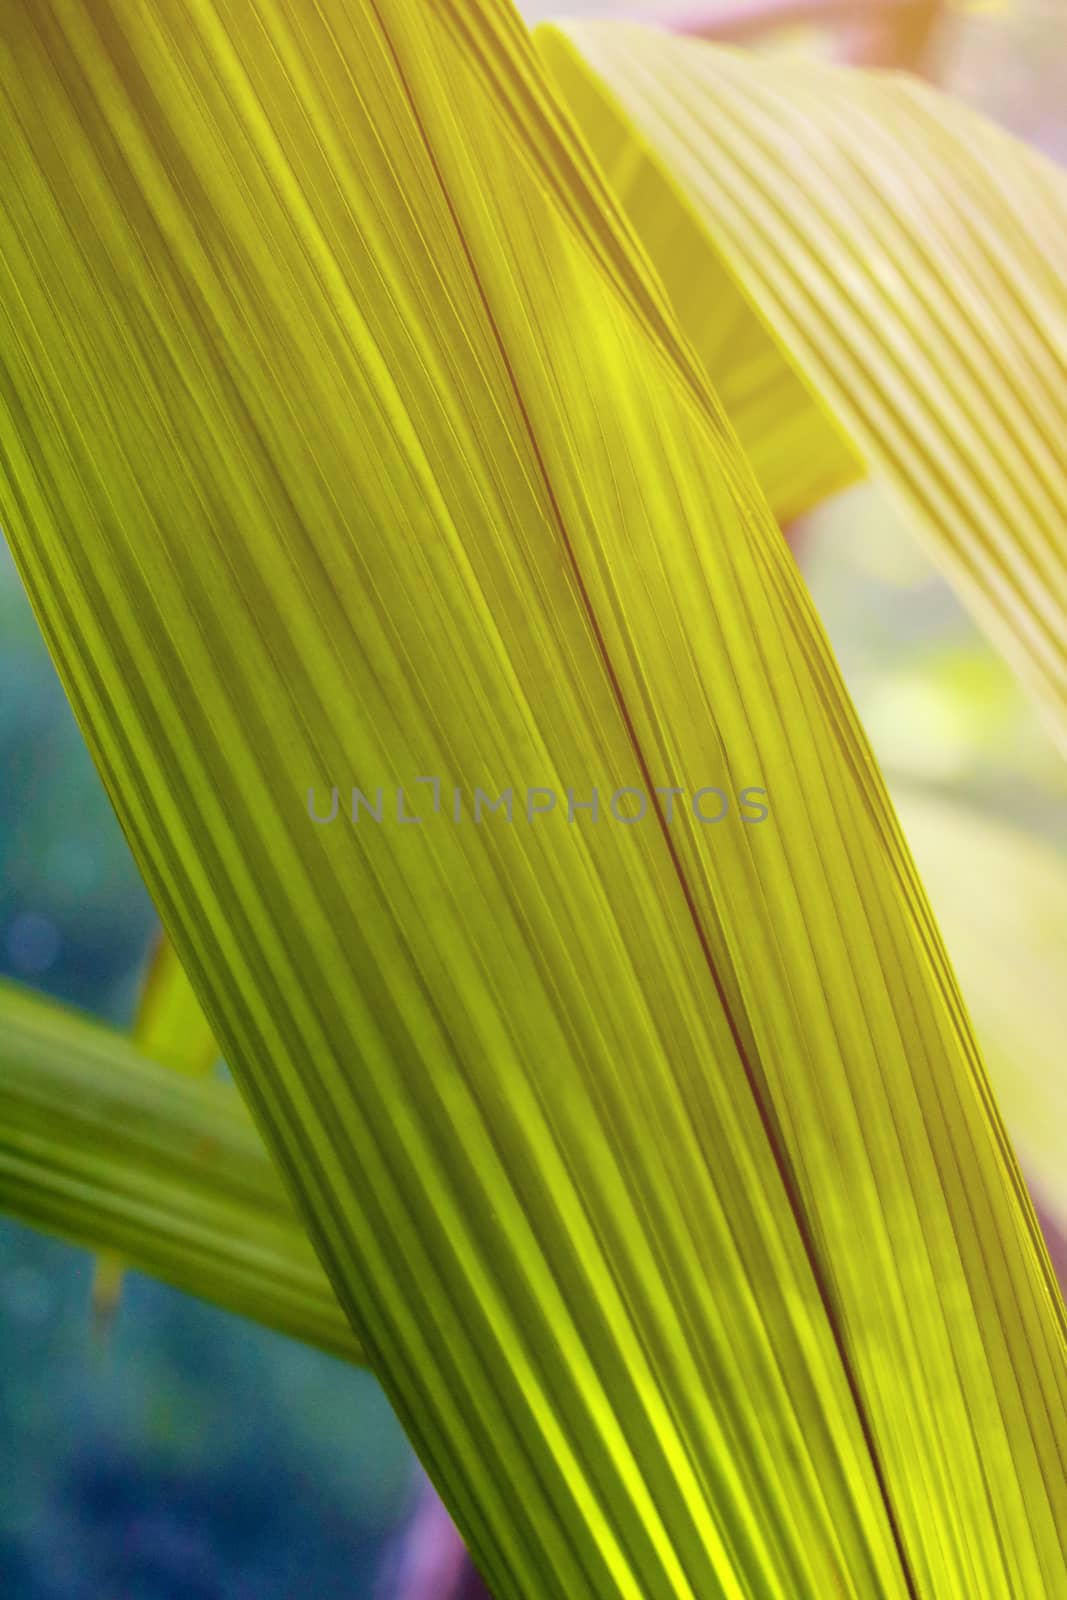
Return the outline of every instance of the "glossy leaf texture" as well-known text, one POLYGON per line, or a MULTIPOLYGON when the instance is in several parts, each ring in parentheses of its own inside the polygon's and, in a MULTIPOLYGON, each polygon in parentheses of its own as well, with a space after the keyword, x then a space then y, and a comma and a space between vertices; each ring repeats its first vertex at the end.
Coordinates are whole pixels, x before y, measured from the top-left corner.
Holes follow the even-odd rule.
POLYGON ((124 1034, 6 983, 0 987, 0 1208, 30 1224, 92 1249, 107 1249, 127 1265, 350 1360, 360 1360, 358 1346, 270 1159, 232 1086, 185 1077, 147 1057, 124 1034))
MULTIPOLYGON (((766 350, 762 377, 768 452, 780 461, 774 477, 806 464, 815 484, 841 460, 841 429, 854 450, 901 498, 940 564, 1043 707, 1061 744, 1067 727, 1067 174, 971 110, 913 78, 735 51, 633 25, 585 22, 538 29, 541 51, 674 292, 679 314, 700 345, 727 304, 735 345, 713 350, 711 370, 730 409, 731 360, 743 380, 753 350, 772 337, 778 362, 766 350), (823 408, 789 403, 800 377, 823 408), (793 444, 781 437, 784 417, 794 419, 793 444)), ((742 399, 735 424, 758 466, 760 421, 742 399)))
POLYGON ((497 1599, 1052 1594, 1065 1583, 1064 1309, 919 883, 810 602, 707 376, 513 12, 501 3, 37 0, 10 10, 0 37, 0 137, 13 177, 0 196, 0 513, 52 653, 163 920, 226 1057, 294 1190, 353 1327, 497 1599), (746 822, 737 795, 763 789, 769 817, 746 822), (473 818, 476 787, 515 806, 473 818))

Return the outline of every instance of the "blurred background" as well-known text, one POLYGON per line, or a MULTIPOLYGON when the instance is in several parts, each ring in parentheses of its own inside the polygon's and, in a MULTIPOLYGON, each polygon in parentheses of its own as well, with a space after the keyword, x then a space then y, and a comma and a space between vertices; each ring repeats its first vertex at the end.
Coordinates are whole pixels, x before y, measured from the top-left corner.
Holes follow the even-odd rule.
MULTIPOLYGON (((423 1486, 410 1450, 375 1380, 341 1362, 128 1272, 114 1313, 104 1322, 91 1309, 92 1256, 0 1218, 0 1596, 17 1600, 415 1600, 416 1584, 398 1556, 423 1486)), ((1025 958, 1031 1059, 1056 1074, 1067 1015, 1052 961, 1066 940, 1049 884, 1067 870, 1067 772, 1034 713, 882 494, 864 485, 839 497, 790 533, 859 709, 896 794, 983 1040, 996 1039, 998 1000, 983 1002, 978 946, 997 951, 1001 997, 1014 959, 1025 958), (987 872, 984 842, 992 836, 1012 847, 987 872)), ((129 1023, 158 924, 60 689, 6 549, 0 567, 0 973, 121 1024, 129 1023)), ((937 80, 1055 158, 1067 162, 1067 3, 946 5, 933 43, 929 66, 937 80)), ((692 15, 701 7, 597 2, 571 5, 570 14, 692 15)), ((1052 1146, 1020 1153, 1054 1187, 1060 1153, 1052 1146)), ((533 21, 562 9, 530 1, 524 10, 533 21)))

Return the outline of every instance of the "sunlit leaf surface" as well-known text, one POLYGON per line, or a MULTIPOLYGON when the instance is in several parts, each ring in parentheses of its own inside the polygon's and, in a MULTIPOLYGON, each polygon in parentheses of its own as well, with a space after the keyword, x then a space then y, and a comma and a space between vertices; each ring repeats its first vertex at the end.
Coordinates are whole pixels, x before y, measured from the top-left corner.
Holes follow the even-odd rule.
MULTIPOLYGON (((773 333, 780 356, 764 363, 767 450, 781 461, 777 476, 807 464, 814 483, 841 458, 840 427, 866 462, 902 496, 940 562, 1049 714, 1062 743, 1067 730, 1067 176, 1042 157, 955 101, 904 75, 856 72, 805 61, 752 55, 625 24, 581 23, 538 30, 541 46, 594 149, 622 181, 627 205, 640 231, 654 213, 653 255, 680 287, 679 310, 699 345, 727 305, 732 329, 742 292, 753 312, 710 368, 729 407, 730 385, 745 380, 753 350, 773 333), (820 410, 788 403, 800 373, 835 421, 819 430, 820 410), (674 236, 686 243, 680 260, 669 261, 674 236), (780 434, 789 418, 795 428, 792 447, 780 434)), ((736 424, 758 463, 760 421, 741 394, 736 424)))
POLYGON ((0 142, 13 177, 0 194, 0 513, 49 644, 153 896, 225 1055, 295 1190, 354 1329, 499 1600, 1042 1594, 1065 1587, 1064 1312, 923 897, 829 651, 770 512, 660 286, 554 97, 525 33, 503 4, 26 0, 0 32, 0 142), (516 790, 516 814, 471 815, 474 787, 516 790), (643 794, 649 814, 629 826, 607 813, 619 788, 643 794), (348 820, 352 786, 383 798, 382 820, 348 820), (764 788, 771 816, 746 823, 735 797, 764 788), (694 815, 696 791, 728 797, 721 824, 694 815), (526 791, 558 794, 553 812, 525 816, 526 791), (566 811, 597 787, 604 815, 566 811), (655 786, 684 791, 670 823, 655 786))

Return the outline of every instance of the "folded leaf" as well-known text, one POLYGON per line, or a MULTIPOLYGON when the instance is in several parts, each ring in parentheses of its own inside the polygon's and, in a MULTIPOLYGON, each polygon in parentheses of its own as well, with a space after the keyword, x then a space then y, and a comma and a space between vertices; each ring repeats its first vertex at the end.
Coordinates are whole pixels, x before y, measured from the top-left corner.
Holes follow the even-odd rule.
POLYGON ((487 3, 114 0, 16 5, 0 42, 0 139, 15 179, 0 194, 0 511, 50 647, 158 907, 231 1067, 291 1181, 352 1325, 498 1599, 1053 1593, 1067 1584, 1063 1306, 916 878, 831 656, 777 528, 661 287, 557 102, 512 10, 487 3), (736 797, 764 789, 770 816, 747 822, 736 797), (474 788, 515 803, 474 821, 474 788), (683 789, 672 824, 656 785, 683 789))
POLYGON ((945 571, 1048 713, 1061 741, 1067 724, 1067 276, 1062 266, 1067 228, 1067 174, 965 107, 909 77, 847 70, 816 62, 755 56, 626 24, 578 23, 538 30, 539 44, 591 144, 621 187, 629 212, 676 293, 679 313, 699 345, 728 305, 731 328, 747 303, 751 325, 735 332, 733 348, 711 346, 712 373, 730 410, 731 385, 744 379, 753 351, 773 335, 779 359, 764 358, 768 423, 740 401, 735 425, 765 477, 764 450, 798 462, 806 449, 813 483, 841 459, 840 435, 815 408, 786 404, 800 374, 871 470, 879 472, 903 500, 945 571), (784 416, 794 420, 795 455, 780 436, 784 416))
POLYGON ((0 1207, 29 1223, 91 1248, 107 1247, 128 1265, 351 1360, 360 1360, 359 1348, 260 1140, 232 1086, 183 1077, 148 1058, 122 1034, 6 983, 0 986, 0 1207))
POLYGON ((764 492, 783 526, 865 475, 867 468, 858 450, 804 374, 785 356, 782 346, 744 291, 744 283, 728 270, 699 211, 675 171, 677 163, 662 163, 629 117, 608 98, 603 84, 556 47, 554 27, 541 27, 534 33, 657 271, 671 299, 673 309, 709 373, 764 492))

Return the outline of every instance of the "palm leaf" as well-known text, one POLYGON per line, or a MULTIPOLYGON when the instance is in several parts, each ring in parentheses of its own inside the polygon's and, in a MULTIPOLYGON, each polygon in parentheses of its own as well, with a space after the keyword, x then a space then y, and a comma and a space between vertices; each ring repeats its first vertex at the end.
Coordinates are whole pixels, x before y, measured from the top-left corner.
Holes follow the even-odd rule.
POLYGON ((231 1086, 184 1077, 148 1058, 123 1034, 5 983, 0 992, 0 1206, 21 1220, 86 1247, 114 1251, 123 1262, 187 1291, 354 1361, 361 1355, 343 1314, 246 1111, 231 1086))
MULTIPOLYGON (((119 1249, 138 1269, 358 1361, 352 1335, 234 1091, 214 1083, 188 1090, 122 1035, 11 985, 1 985, 0 1209, 91 1249, 119 1249), (290 1270, 257 1265, 271 1245, 290 1270), (309 1278, 318 1279, 313 1297, 306 1292, 309 1278)), ((1055 946, 1067 897, 1067 867, 1058 853, 1000 821, 933 792, 894 784, 893 795, 946 935, 1013 1139, 1023 1155, 1027 1178, 1051 1209, 1043 1225, 1046 1235, 1067 1223, 1060 1158, 1067 1119, 1058 1057, 1064 1022, 1055 946)), ((155 970, 170 969, 170 958, 158 955, 155 970)))
POLYGON ((14 7, 0 45, 0 138, 15 179, 0 196, 2 516, 45 635, 155 901, 228 1061, 289 1178, 354 1330, 498 1597, 1055 1593, 1065 1582, 1063 1307, 919 884, 821 631, 719 402, 511 10, 491 4, 388 3, 35 2, 14 7), (568 789, 685 787, 679 821, 451 819, 452 786, 568 789), (765 788, 771 823, 707 827, 691 814, 694 789, 765 788), (388 794, 388 818, 345 820, 350 787, 388 794), (339 822, 313 823, 306 797, 338 787, 339 822), (402 786, 425 821, 403 826, 391 806, 402 786), (441 812, 415 780, 439 776, 441 812))
POLYGON ((737 328, 732 346, 710 352, 724 399, 749 370, 749 351, 774 336, 779 361, 765 360, 766 444, 759 444, 760 419, 742 405, 735 420, 743 441, 759 462, 764 451, 808 467, 812 483, 842 460, 840 433, 901 498, 937 559, 1063 735, 1067 706, 1067 282, 1059 265, 1067 238, 1067 176, 965 107, 906 76, 857 72, 805 61, 742 54, 630 25, 583 23, 537 30, 541 49, 658 262, 681 285, 677 308, 700 344, 723 302, 737 328), (791 404, 800 374, 833 423, 814 405, 791 404), (684 265, 667 262, 678 234, 686 239, 684 265), (793 427, 793 450, 781 434, 793 427))

